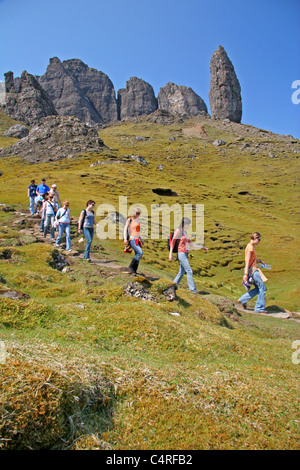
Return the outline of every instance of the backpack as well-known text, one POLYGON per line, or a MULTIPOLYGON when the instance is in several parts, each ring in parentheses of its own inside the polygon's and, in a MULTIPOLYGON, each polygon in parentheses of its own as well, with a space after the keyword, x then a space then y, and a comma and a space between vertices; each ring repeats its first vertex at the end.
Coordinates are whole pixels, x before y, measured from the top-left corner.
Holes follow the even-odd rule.
MULTIPOLYGON (((178 248, 181 237, 179 238, 177 238, 175 244, 174 243, 173 253, 178 253, 178 248)), ((172 241, 174 236, 174 232, 172 232, 169 237, 168 242, 168 250, 170 250, 171 244, 172 241)), ((182 237, 182 234, 181 235, 182 237)))
POLYGON ((80 230, 84 229, 83 228, 84 223, 86 216, 86 210, 83 210, 83 215, 84 213, 80 226, 80 230))

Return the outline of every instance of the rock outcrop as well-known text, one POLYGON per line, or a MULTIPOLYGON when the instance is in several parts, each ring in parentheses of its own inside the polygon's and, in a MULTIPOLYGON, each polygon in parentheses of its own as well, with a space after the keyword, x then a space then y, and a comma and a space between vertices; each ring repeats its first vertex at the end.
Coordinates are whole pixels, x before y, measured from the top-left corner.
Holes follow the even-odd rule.
POLYGON ((75 116, 83 122, 92 124, 99 123, 106 123, 118 120, 117 107, 117 102, 114 87, 108 76, 102 72, 89 67, 78 59, 72 59, 61 62, 57 57, 53 57, 50 61, 45 74, 39 78, 39 82, 49 95, 59 115, 64 115, 75 116))
POLYGON ((18 82, 18 88, 15 88, 15 83, 12 71, 5 74, 5 103, 4 107, 6 114, 7 114, 14 119, 31 126, 39 122, 41 118, 51 115, 57 115, 57 113, 50 98, 34 76, 23 70, 20 80, 18 82))
POLYGON ((126 85, 126 89, 120 89, 118 92, 118 116, 120 120, 127 117, 132 117, 146 115, 150 114, 157 110, 158 106, 158 102, 155 96, 154 91, 151 85, 143 80, 136 77, 131 77, 129 81, 127 81, 126 85))
POLYGON ((211 113, 211 117, 214 119, 228 119, 231 121, 239 123, 241 122, 242 112, 241 87, 236 75, 234 68, 223 47, 219 46, 218 50, 213 53, 210 64, 210 69, 211 75, 209 96, 211 113))
POLYGON ((202 115, 207 116, 207 107, 203 99, 198 95, 190 88, 185 86, 180 86, 170 82, 161 88, 158 97, 158 103, 159 109, 162 109, 174 114, 186 115, 193 116, 197 116, 202 115))
POLYGON ((32 163, 54 161, 66 157, 71 157, 75 155, 90 152, 99 152, 105 147, 96 130, 88 126, 75 117, 67 116, 50 116, 40 120, 39 124, 32 128, 29 134, 10 147, 3 148, 0 152, 0 157, 4 157, 16 155, 32 163))
POLYGON ((29 134, 29 131, 27 127, 23 125, 17 124, 8 129, 2 134, 7 137, 12 137, 16 138, 21 139, 25 137, 29 134))

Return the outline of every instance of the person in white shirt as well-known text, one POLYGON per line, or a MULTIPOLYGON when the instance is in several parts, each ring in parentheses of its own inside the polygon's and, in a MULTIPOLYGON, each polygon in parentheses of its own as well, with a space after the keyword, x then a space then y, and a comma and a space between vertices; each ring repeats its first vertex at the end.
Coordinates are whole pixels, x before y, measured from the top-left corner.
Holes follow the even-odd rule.
POLYGON ((56 216, 55 220, 58 225, 58 236, 56 240, 56 246, 59 247, 62 236, 65 231, 66 235, 66 247, 67 251, 72 251, 71 248, 70 227, 70 220, 69 201, 64 201, 62 209, 61 207, 56 214, 56 216))

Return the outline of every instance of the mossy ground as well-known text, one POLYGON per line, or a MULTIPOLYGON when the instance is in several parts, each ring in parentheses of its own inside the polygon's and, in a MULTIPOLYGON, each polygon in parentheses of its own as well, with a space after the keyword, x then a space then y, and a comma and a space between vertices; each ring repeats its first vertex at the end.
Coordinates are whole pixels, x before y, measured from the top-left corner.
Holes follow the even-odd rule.
MULTIPOLYGON (((269 274, 267 303, 296 311, 299 307, 297 246, 299 240, 296 178, 299 164, 294 144, 275 136, 262 137, 260 133, 244 139, 252 146, 241 151, 237 127, 219 129, 205 120, 206 136, 199 137, 203 123, 196 120, 165 126, 145 121, 121 123, 103 129, 98 133, 108 148, 103 154, 79 156, 57 162, 32 165, 16 158, 1 159, 0 202, 19 210, 27 208, 27 188, 32 178, 57 184, 62 199, 69 199, 72 216, 78 216, 88 199, 111 204, 118 210, 119 195, 127 195, 129 205, 137 202, 146 206, 151 214, 151 204, 205 204, 205 244, 210 251, 194 251, 191 263, 197 288, 203 295, 196 296, 188 291, 184 279, 174 302, 167 301, 161 292, 172 283, 178 267, 175 261, 170 265, 165 240, 146 240, 139 281, 158 301, 146 301, 124 296, 124 286, 134 278, 100 261, 107 260, 126 267, 132 255, 124 255, 122 241, 94 239, 91 265, 78 258, 69 258, 70 268, 66 274, 58 271, 51 266, 53 248, 49 244, 33 243, 13 224, 15 213, 0 211, 0 288, 13 289, 29 295, 31 299, 15 300, 0 298, 0 338, 7 349, 7 362, 1 366, 1 399, 0 444, 3 448, 142 449, 296 449, 299 418, 298 365, 292 362, 293 342, 299 338, 299 322, 243 314, 238 317, 230 302, 242 294, 241 279, 245 245, 251 232, 258 229, 263 235, 258 254, 274 268, 269 274), (141 155, 149 164, 144 166, 136 162, 89 166, 97 160, 119 159, 130 154, 141 155), (179 195, 165 198, 152 192, 155 187, 170 188, 179 195), (223 138, 228 144, 220 149, 211 145, 214 138, 223 138), (268 157, 271 146, 276 158, 268 157), (137 140, 135 136, 145 136, 146 140, 137 140), (160 164, 166 165, 162 171, 157 169, 160 164), (143 273, 151 280, 145 282, 143 273)), ((72 225, 72 246, 82 250, 78 235, 72 225)), ((13 123, 0 115, 3 130, 13 123)), ((11 144, 0 137, 0 146, 11 144)))

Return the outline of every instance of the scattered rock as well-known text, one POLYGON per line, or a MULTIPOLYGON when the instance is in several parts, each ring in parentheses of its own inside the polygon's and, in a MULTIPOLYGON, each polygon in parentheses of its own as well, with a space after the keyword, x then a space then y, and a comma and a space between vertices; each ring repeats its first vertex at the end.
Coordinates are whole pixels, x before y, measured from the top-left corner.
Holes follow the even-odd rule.
POLYGON ((166 166, 162 164, 158 166, 158 170, 162 171, 165 167, 166 166))
POLYGON ((62 254, 56 249, 54 249, 51 255, 52 257, 51 262, 50 260, 49 264, 51 267, 60 271, 66 266, 69 266, 69 264, 62 254))
POLYGON ((124 290, 124 294, 128 296, 139 298, 143 300, 145 300, 157 302, 157 300, 149 293, 147 289, 146 289, 138 282, 132 282, 128 283, 124 290))
POLYGON ((176 293, 176 289, 174 285, 171 286, 163 292, 163 294, 166 298, 168 301, 172 301, 176 300, 177 296, 176 293))
POLYGON ((141 156, 133 155, 124 155, 123 159, 124 158, 127 159, 131 159, 137 162, 141 163, 145 165, 148 165, 147 161, 142 157, 141 156))
POLYGON ((30 299, 30 297, 29 295, 15 290, 5 289, 0 289, 0 297, 9 298, 13 300, 26 299, 30 299))
POLYGON ((226 142, 220 139, 216 139, 212 144, 212 145, 217 146, 221 146, 226 144, 226 142))

